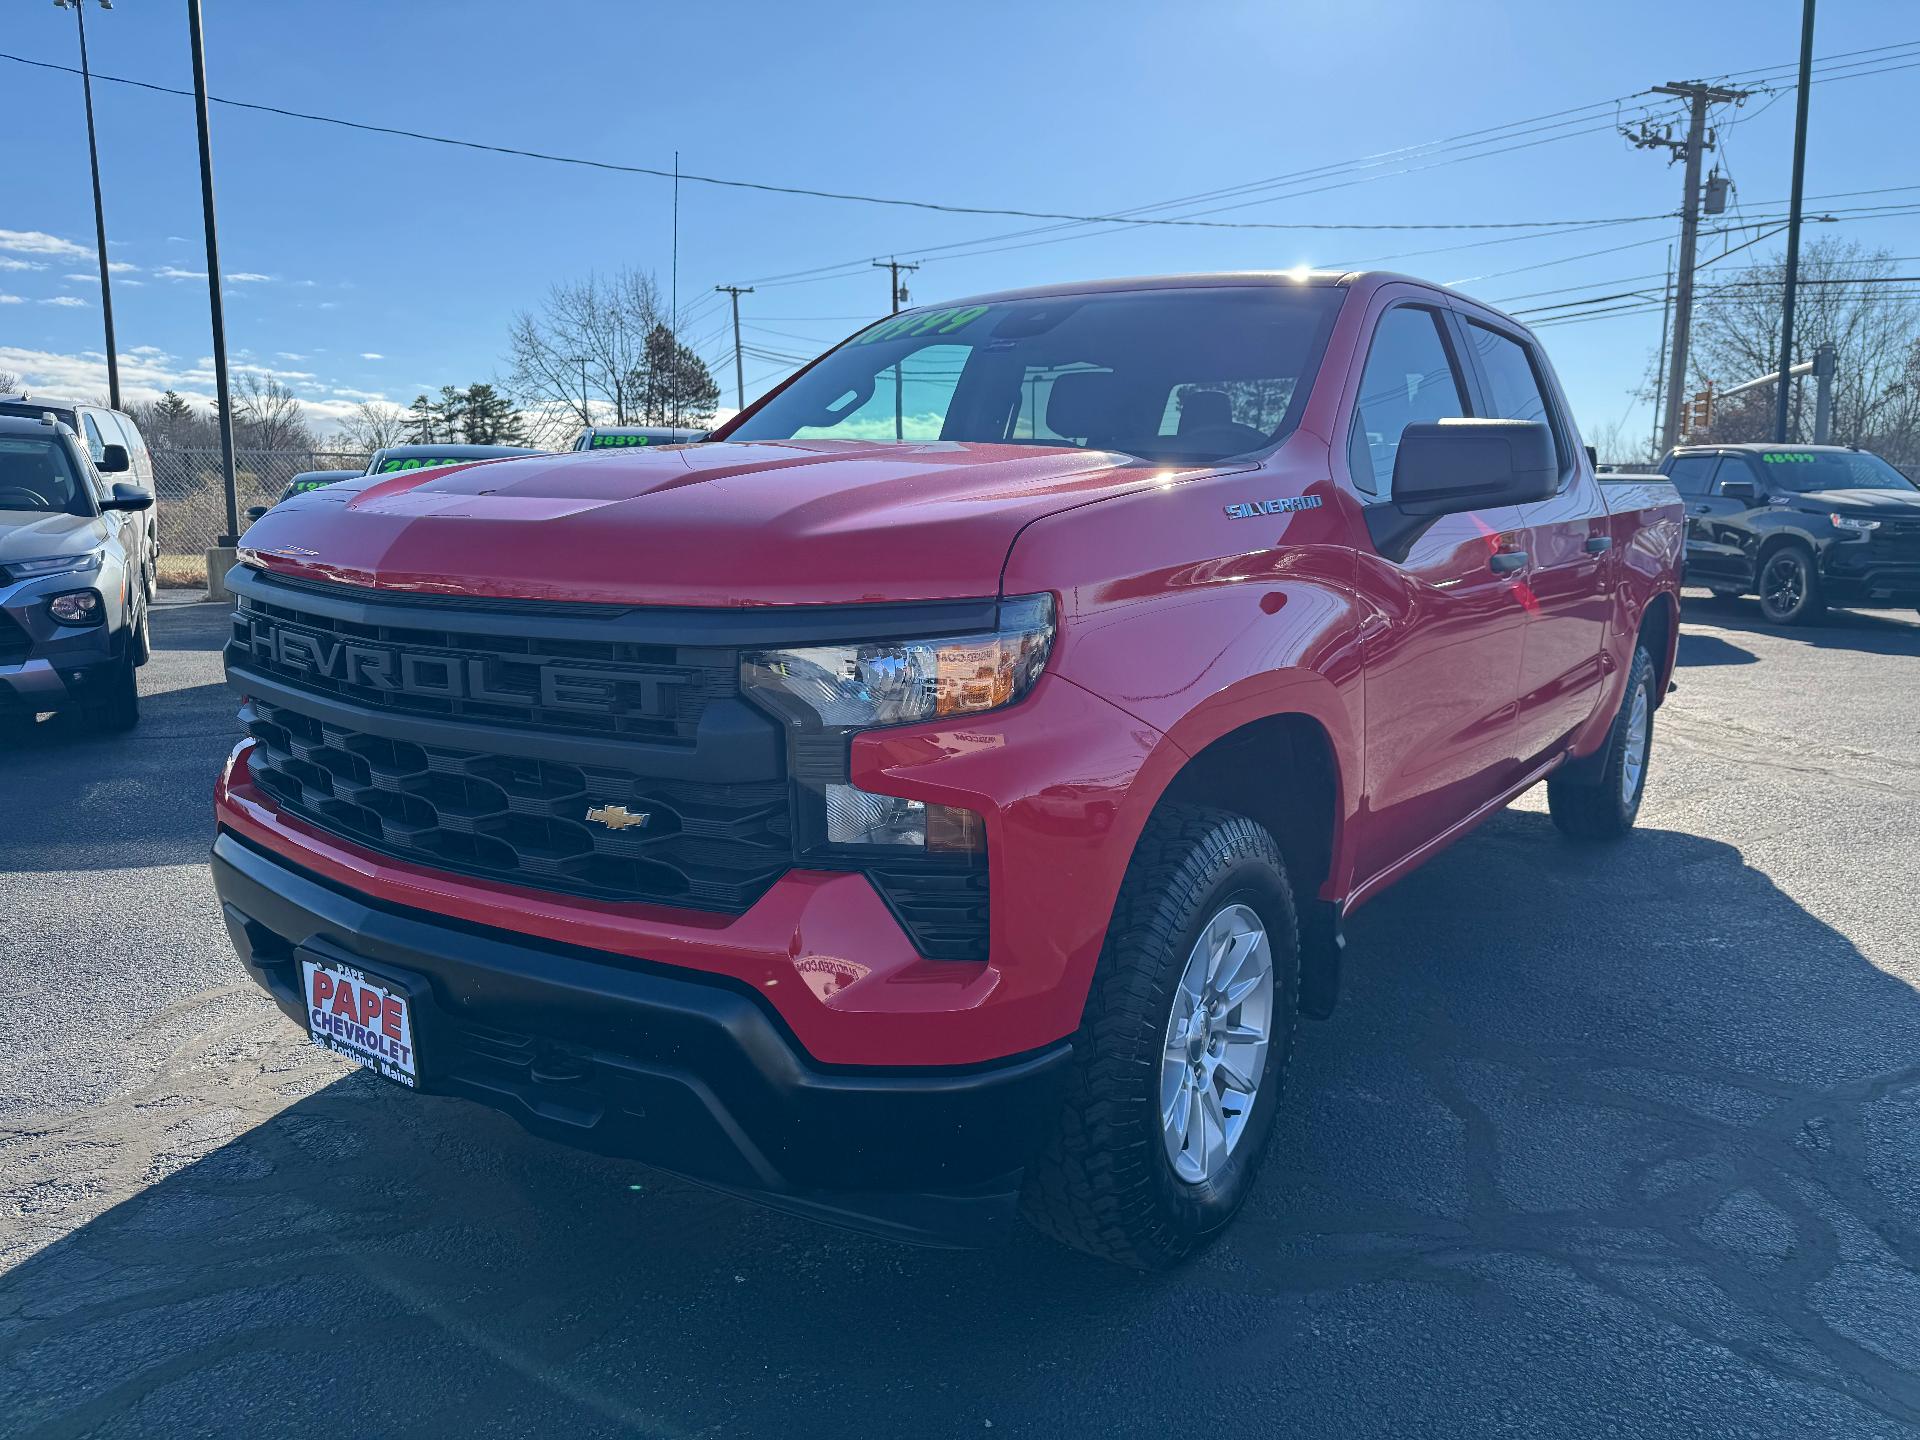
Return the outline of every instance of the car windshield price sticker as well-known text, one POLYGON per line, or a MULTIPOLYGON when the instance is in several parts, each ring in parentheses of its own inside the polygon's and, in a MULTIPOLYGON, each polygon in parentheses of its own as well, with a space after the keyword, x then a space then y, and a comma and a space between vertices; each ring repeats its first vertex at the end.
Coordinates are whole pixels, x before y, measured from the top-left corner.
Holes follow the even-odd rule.
POLYGON ((301 965, 307 1024, 312 1041, 411 1089, 417 1083, 410 1004, 406 996, 349 966, 324 963, 302 957, 301 965))

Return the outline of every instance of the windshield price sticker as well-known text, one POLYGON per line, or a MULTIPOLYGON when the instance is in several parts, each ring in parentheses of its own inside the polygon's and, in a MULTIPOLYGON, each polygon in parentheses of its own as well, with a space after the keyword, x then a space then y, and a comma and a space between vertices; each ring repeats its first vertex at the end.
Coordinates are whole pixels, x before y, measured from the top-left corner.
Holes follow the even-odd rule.
POLYGON ((382 464, 378 473, 392 473, 417 469, 459 465, 467 462, 459 458, 408 458, 388 460, 382 464))
POLYGON ((645 446, 651 443, 651 437, 640 435, 596 435, 591 438, 591 448, 617 448, 637 446, 645 446))
POLYGON ((856 338, 853 343, 864 345, 886 340, 936 334, 948 335, 968 327, 986 313, 989 306, 974 306, 908 313, 881 323, 856 338))
POLYGON ((1809 453, 1795 453, 1769 452, 1762 455, 1762 460, 1766 463, 1772 464, 1795 463, 1816 463, 1817 457, 1809 453))

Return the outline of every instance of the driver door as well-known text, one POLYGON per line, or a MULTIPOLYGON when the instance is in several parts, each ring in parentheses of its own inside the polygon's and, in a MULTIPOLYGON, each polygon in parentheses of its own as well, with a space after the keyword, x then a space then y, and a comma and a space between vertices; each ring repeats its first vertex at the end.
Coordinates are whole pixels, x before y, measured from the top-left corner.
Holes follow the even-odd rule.
MULTIPOLYGON (((1522 654, 1525 517, 1517 505, 1441 517, 1416 540, 1402 560, 1380 554, 1362 539, 1357 589, 1368 613, 1363 623, 1366 815, 1357 842, 1357 880, 1371 880, 1516 783, 1522 769, 1514 728, 1522 654)), ((1345 449, 1348 473, 1364 504, 1388 502, 1400 436, 1408 425, 1473 414, 1452 316, 1437 305, 1394 303, 1377 320, 1354 400, 1345 449)))

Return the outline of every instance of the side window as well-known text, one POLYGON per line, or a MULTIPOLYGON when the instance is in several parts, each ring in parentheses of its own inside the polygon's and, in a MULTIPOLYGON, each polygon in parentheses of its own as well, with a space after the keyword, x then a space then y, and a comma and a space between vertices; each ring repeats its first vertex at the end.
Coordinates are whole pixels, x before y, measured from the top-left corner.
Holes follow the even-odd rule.
POLYGON ((95 420, 94 412, 83 411, 82 416, 85 440, 92 458, 96 465, 103 460, 105 442, 95 420))
POLYGON ((1720 462, 1718 455, 1684 455, 1674 459, 1668 472, 1668 477, 1682 496, 1703 497, 1710 493, 1714 473, 1720 462))
POLYGON ((1764 498, 1768 493, 1767 478, 1760 463, 1750 454, 1724 457, 1723 463, 1713 482, 1713 494, 1721 494, 1721 484, 1730 479, 1747 479, 1755 484, 1758 495, 1764 498))
POLYGON ((1545 389, 1528 346, 1510 337, 1473 321, 1465 327, 1488 388, 1492 417, 1546 423, 1554 432, 1556 450, 1563 472, 1569 456, 1545 396, 1545 389))
POLYGON ((1401 435, 1408 425, 1467 415, 1464 388, 1447 345, 1439 316, 1433 310, 1416 306, 1396 306, 1383 316, 1375 331, 1363 372, 1349 439, 1349 467, 1355 485, 1368 494, 1388 496, 1401 435))

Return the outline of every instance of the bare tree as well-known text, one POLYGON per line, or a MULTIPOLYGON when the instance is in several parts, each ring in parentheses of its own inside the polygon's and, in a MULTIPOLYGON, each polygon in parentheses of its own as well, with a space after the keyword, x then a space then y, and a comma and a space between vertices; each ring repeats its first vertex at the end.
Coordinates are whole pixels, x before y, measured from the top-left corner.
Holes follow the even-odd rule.
POLYGON ((582 427, 598 422, 632 423, 639 404, 634 377, 645 375, 648 336, 664 319, 657 285, 650 273, 624 268, 607 278, 591 273, 585 280, 553 285, 537 314, 523 311, 515 317, 509 335, 510 384, 514 392, 540 410, 570 412, 582 427))
POLYGON ((409 413, 401 407, 384 401, 358 403, 339 423, 341 445, 346 450, 371 452, 385 447, 407 443, 412 435, 409 413))
MULTIPOLYGON (((1894 463, 1910 463, 1920 439, 1915 430, 1916 341, 1920 339, 1920 304, 1901 288, 1884 282, 1896 273, 1890 255, 1848 242, 1820 239, 1802 253, 1794 339, 1796 361, 1811 357, 1821 344, 1832 344, 1836 352, 1832 438, 1839 443, 1889 447, 1909 458, 1894 463)), ((1707 284, 1697 305, 1690 361, 1693 390, 1733 385, 1777 370, 1785 262, 1775 259, 1707 284)), ((1716 407, 1711 438, 1726 441, 1772 439, 1777 390, 1771 386, 1756 389, 1716 407)), ((1793 384, 1788 431, 1793 439, 1810 440, 1813 427, 1813 384, 1804 377, 1793 384)))
POLYGON ((243 448, 266 450, 311 450, 314 444, 314 436, 306 421, 303 406, 291 390, 271 374, 249 370, 238 373, 232 384, 236 444, 243 448))
POLYGON ((20 376, 12 372, 0 371, 0 393, 13 394, 20 393, 24 387, 20 376))

